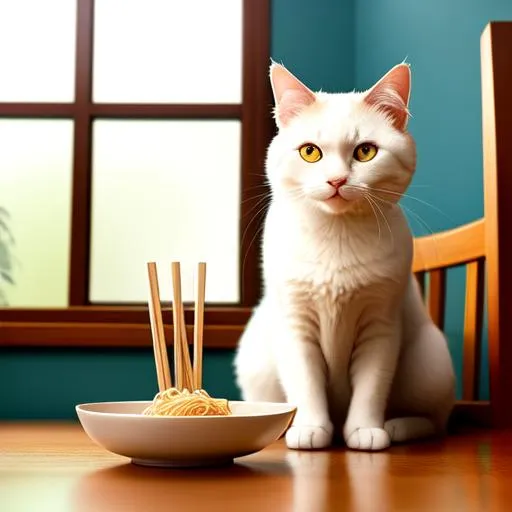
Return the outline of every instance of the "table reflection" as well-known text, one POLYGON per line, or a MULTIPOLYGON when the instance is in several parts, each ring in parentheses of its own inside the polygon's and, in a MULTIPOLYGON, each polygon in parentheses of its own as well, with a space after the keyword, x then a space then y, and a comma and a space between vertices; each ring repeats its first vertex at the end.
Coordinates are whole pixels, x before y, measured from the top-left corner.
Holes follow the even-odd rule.
POLYGON ((239 459, 235 465, 226 468, 181 470, 139 467, 131 464, 124 464, 88 473, 79 480, 72 497, 75 512, 186 510, 280 512, 318 512, 331 511, 394 512, 399 510, 432 511, 456 510, 475 511, 492 509, 492 496, 504 491, 492 477, 492 466, 486 474, 478 470, 483 461, 480 453, 458 452, 456 439, 451 446, 437 443, 394 447, 389 451, 374 453, 349 451, 342 448, 326 451, 291 451, 282 446, 239 459))

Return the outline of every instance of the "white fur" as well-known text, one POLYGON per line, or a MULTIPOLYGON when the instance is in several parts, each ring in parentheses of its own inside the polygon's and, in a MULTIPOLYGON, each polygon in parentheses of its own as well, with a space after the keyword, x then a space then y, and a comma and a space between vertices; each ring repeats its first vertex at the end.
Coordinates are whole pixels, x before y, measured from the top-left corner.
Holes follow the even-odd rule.
MULTIPOLYGON (((280 129, 269 147, 266 166, 273 197, 264 225, 263 256, 264 294, 241 339, 235 361, 237 380, 245 400, 288 401, 297 405, 296 418, 285 436, 288 447, 298 449, 324 448, 330 445, 335 433, 341 434, 349 448, 367 450, 384 449, 392 443, 443 432, 454 400, 454 372, 445 339, 426 313, 417 284, 411 273, 412 237, 404 215, 396 203, 412 179, 416 161, 414 141, 408 133, 393 126, 393 111, 365 102, 368 93, 314 94, 296 80, 296 103, 281 106, 287 117, 279 117, 280 104, 276 105, 276 120, 280 129), (370 141, 379 147, 374 160, 363 163, 352 158, 355 145, 370 141), (303 161, 296 149, 305 142, 317 144, 322 150, 323 158, 314 164, 303 161), (347 184, 337 191, 327 181, 347 177, 347 184)), ((287 88, 293 78, 283 67, 274 64, 273 86, 275 97, 288 97, 279 89, 281 76, 286 75, 287 88)), ((388 83, 384 77, 377 86, 388 89, 398 79, 396 75, 388 83)), ((408 86, 407 97, 396 108, 407 108, 408 86)), ((378 99, 380 91, 373 90, 373 97, 378 99)))

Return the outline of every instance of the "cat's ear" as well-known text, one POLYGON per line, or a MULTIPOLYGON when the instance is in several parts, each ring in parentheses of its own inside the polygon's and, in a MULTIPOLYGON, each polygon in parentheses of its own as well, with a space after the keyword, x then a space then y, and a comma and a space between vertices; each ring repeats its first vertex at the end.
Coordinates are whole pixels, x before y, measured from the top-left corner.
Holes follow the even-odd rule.
POLYGON ((270 69, 270 78, 275 104, 275 112, 276 124, 280 127, 286 126, 290 121, 294 117, 304 108, 311 104, 315 101, 315 94, 309 89, 282 65, 272 62, 270 69))
POLYGON ((390 116, 393 124, 398 130, 404 131, 407 125, 409 114, 408 108, 411 84, 411 75, 409 65, 403 63, 394 67, 375 84, 367 93, 364 99, 366 103, 383 111, 390 116))

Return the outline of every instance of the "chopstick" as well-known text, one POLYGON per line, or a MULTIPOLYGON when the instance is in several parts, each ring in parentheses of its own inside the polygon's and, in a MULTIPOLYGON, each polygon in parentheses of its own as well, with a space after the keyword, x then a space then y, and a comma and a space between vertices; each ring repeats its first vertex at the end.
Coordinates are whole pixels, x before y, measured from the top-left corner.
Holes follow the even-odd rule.
POLYGON ((154 353, 159 391, 164 391, 172 386, 166 346, 160 299, 157 270, 154 261, 147 264, 150 288, 149 303, 150 319, 154 353))
POLYGON ((174 334, 175 379, 177 388, 181 390, 185 388, 193 391, 192 365, 191 365, 184 316, 184 310, 182 302, 181 287, 181 271, 179 262, 173 262, 171 266, 172 273, 173 295, 173 312, 174 334))
POLYGON ((189 391, 193 391, 193 372, 191 363, 190 358, 189 345, 187 337, 187 333, 186 326, 183 304, 181 302, 179 309, 180 331, 180 335, 179 340, 181 344, 184 368, 184 385, 189 391))
MULTIPOLYGON (((203 341, 206 276, 206 263, 202 262, 198 263, 195 295, 194 336, 194 363, 192 368, 187 337, 181 286, 181 270, 179 262, 172 262, 171 266, 172 276, 172 306, 174 337, 174 373, 175 387, 180 390, 186 389, 193 391, 202 389, 202 375, 203 341)), ((163 391, 172 387, 172 382, 167 353, 161 307, 156 262, 147 263, 150 288, 149 303, 150 320, 156 369, 159 391, 163 391)))
POLYGON ((172 274, 172 285, 173 293, 172 306, 174 335, 174 368, 176 387, 181 390, 183 387, 183 376, 182 355, 180 339, 181 336, 180 315, 179 305, 181 301, 181 285, 180 268, 179 263, 174 262, 171 266, 172 274))
POLYGON ((198 264, 196 288, 194 327, 194 366, 193 370, 194 382, 194 389, 202 389, 202 369, 203 347, 204 312, 206 273, 206 263, 202 262, 198 264))

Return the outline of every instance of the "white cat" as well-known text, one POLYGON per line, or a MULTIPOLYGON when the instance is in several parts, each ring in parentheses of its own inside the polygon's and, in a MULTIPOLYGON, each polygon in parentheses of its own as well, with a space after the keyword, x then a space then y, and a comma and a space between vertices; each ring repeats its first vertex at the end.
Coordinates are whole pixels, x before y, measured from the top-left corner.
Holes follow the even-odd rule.
POLYGON ((281 65, 272 62, 270 76, 276 106, 275 117, 279 131, 269 146, 266 165, 272 196, 264 227, 263 254, 264 294, 241 339, 235 360, 236 379, 245 400, 288 401, 298 406, 295 420, 285 436, 288 448, 311 449, 329 447, 335 434, 342 435, 349 448, 364 450, 381 450, 393 443, 443 433, 454 402, 455 379, 451 358, 443 334, 432 322, 425 309, 416 280, 411 272, 412 238, 406 219, 397 203, 411 181, 416 165, 415 141, 406 130, 410 89, 410 68, 405 63, 394 67, 368 91, 336 94, 313 92, 281 65))

